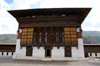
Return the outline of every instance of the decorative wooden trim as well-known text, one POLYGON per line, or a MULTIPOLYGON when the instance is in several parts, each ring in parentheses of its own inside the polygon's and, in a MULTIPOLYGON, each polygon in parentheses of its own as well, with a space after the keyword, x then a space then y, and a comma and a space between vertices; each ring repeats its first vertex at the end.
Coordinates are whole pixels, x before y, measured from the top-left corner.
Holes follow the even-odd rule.
POLYGON ((82 38, 82 33, 81 32, 77 32, 77 38, 82 38))
MULTIPOLYGON (((49 45, 45 44, 34 44, 36 45, 32 44, 21 44, 21 46, 26 46, 24 47, 29 46, 39 47, 37 46, 41 47, 44 47, 44 49, 48 47, 52 49, 54 46, 58 47, 58 45, 48 44, 49 45)), ((59 45, 59 47, 72 46, 77 47, 77 44, 73 45, 67 44, 61 44, 63 45, 59 45)))
POLYGON ((21 33, 18 33, 17 38, 18 39, 22 38, 21 37, 21 33))
POLYGON ((59 24, 61 25, 22 25, 24 26, 20 25, 19 28, 23 28, 36 27, 56 27, 59 26, 57 27, 61 26, 59 27, 66 26, 74 26, 72 27, 77 26, 79 25, 77 24, 70 24, 72 25, 68 24, 61 24, 63 25, 59 24))

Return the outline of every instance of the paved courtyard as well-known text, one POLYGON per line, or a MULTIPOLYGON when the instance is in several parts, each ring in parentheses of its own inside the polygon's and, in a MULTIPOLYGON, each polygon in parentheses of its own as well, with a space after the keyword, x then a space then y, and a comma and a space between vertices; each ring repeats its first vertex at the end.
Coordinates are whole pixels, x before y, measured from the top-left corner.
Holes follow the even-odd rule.
POLYGON ((100 61, 40 61, 26 60, 14 60, 10 57, 0 57, 0 66, 100 66, 100 61))

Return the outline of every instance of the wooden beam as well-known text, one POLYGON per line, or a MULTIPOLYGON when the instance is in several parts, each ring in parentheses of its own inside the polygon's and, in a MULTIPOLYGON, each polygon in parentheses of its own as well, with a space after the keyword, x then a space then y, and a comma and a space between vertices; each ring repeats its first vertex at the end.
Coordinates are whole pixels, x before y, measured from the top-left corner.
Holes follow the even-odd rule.
POLYGON ((69 25, 71 24, 67 25, 69 24, 63 24, 61 25, 20 25, 19 28, 23 28, 32 27, 54 27, 59 26, 57 27, 62 26, 60 27, 64 26, 62 27, 67 26, 78 26, 78 23, 77 25, 73 24, 69 25))

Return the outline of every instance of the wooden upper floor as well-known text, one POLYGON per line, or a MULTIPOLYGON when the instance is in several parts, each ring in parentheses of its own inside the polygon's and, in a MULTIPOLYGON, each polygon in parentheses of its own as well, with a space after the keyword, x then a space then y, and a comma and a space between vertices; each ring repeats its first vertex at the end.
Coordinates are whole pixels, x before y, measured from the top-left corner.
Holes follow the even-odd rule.
POLYGON ((34 26, 37 27, 38 26, 42 27, 40 26, 44 27, 42 26, 60 26, 58 25, 63 26, 80 26, 88 14, 90 12, 91 8, 43 8, 39 9, 33 9, 19 10, 14 10, 8 11, 10 14, 16 18, 19 24, 19 27, 27 27, 32 26, 30 27, 34 26))

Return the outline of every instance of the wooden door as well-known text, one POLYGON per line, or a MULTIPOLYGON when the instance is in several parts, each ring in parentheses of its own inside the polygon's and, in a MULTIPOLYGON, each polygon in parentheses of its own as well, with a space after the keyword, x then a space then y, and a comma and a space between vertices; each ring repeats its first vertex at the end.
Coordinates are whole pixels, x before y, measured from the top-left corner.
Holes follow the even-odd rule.
POLYGON ((71 57, 71 47, 70 46, 66 46, 65 49, 65 57, 71 57))
POLYGON ((32 47, 31 46, 27 46, 26 51, 27 49, 26 54, 26 56, 32 56, 32 47))
POLYGON ((45 51, 45 57, 51 57, 51 49, 50 48, 46 48, 45 51))

